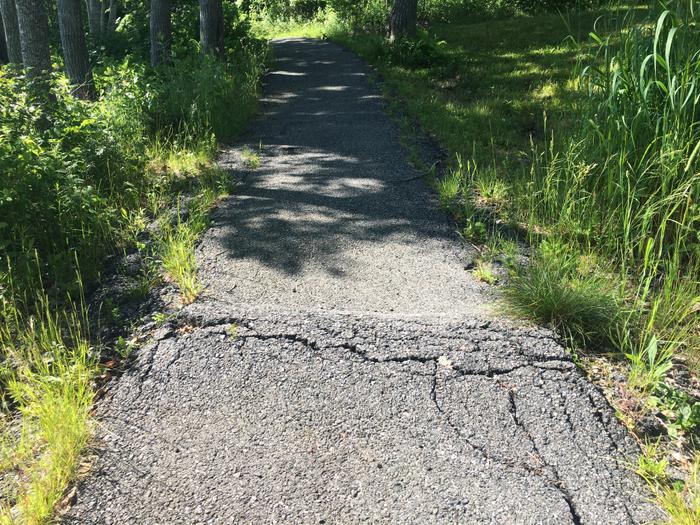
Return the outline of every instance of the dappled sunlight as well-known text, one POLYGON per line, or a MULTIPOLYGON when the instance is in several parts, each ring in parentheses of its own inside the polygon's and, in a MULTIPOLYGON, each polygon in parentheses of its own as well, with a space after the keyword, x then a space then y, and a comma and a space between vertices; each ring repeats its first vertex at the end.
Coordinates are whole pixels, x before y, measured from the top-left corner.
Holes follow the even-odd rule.
POLYGON ((350 86, 338 85, 334 86, 323 86, 312 88, 315 91, 332 91, 336 92, 345 91, 352 89, 350 86))
POLYGON ((285 71, 281 70, 277 70, 269 73, 269 75, 278 76, 304 76, 305 74, 306 73, 299 72, 285 71))
POLYGON ((285 104, 289 99, 294 98, 298 96, 296 93, 288 92, 286 93, 281 93, 277 94, 273 97, 262 97, 259 101, 266 103, 274 103, 285 104))
MULTIPOLYGON (((437 24, 431 27, 437 39, 444 40, 446 52, 455 63, 444 66, 413 69, 394 67, 387 73, 400 98, 407 104, 411 113, 421 115, 421 119, 451 151, 459 152, 466 158, 474 157, 479 164, 490 164, 494 147, 503 151, 502 160, 510 170, 521 165, 521 152, 529 149, 531 139, 540 140, 544 137, 544 113, 559 111, 576 93, 576 84, 569 81, 582 48, 573 45, 567 38, 570 33, 561 16, 544 15, 472 24, 437 24)), ((585 13, 576 18, 577 29, 585 41, 597 18, 597 13, 585 13)), ((564 123, 567 117, 561 114, 559 120, 564 123)))
POLYGON ((384 99, 367 84, 365 67, 355 55, 348 55, 341 61, 323 59, 346 52, 336 47, 324 51, 328 44, 297 39, 277 48, 282 58, 299 56, 303 60, 279 62, 281 71, 303 71, 303 76, 269 74, 266 78, 266 99, 275 103, 263 104, 262 113, 239 148, 224 153, 222 165, 243 177, 234 198, 224 202, 213 216, 214 223, 226 226, 211 228, 201 246, 200 261, 208 292, 226 299, 285 302, 304 297, 307 302, 344 307, 354 301, 368 309, 425 308, 434 310, 475 308, 469 286, 476 286, 455 257, 463 249, 447 217, 432 202, 436 199, 407 160, 407 152, 399 143, 397 129, 387 116, 384 99), (254 167, 247 166, 242 151, 254 151, 259 160, 254 167), (270 283, 262 290, 254 284, 258 279, 270 283), (302 58, 312 54, 320 58, 313 62, 302 58), (293 90, 297 97, 285 96, 293 90), (343 296, 343 304, 335 304, 343 296))

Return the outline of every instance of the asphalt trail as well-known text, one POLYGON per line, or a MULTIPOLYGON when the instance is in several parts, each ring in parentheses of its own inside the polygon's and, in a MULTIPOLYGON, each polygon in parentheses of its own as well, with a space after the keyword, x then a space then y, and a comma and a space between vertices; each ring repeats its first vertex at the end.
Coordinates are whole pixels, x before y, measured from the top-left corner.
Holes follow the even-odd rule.
POLYGON ((470 256, 410 164, 378 91, 368 82, 368 70, 356 56, 329 42, 288 38, 274 43, 277 61, 266 80, 262 112, 243 141, 223 153, 222 164, 244 179, 234 197, 221 204, 197 251, 205 291, 203 297, 158 331, 128 372, 113 382, 97 410, 100 422, 95 467, 79 487, 76 504, 65 518, 68 523, 160 524, 171 523, 642 523, 657 516, 640 481, 630 469, 639 450, 599 391, 587 381, 549 332, 497 319, 488 287, 473 280, 463 267, 470 256), (259 152, 260 167, 245 167, 244 148, 259 152))

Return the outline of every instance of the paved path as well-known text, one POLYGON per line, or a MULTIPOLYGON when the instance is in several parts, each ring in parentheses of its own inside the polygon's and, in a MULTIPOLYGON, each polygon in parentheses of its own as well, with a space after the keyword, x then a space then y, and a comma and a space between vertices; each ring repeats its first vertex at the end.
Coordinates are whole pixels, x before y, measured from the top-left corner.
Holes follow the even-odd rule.
MULTIPOLYGON (((141 350, 132 369, 113 384, 100 406, 99 457, 90 476, 82 483, 68 523, 172 523, 640 523, 654 516, 641 483, 628 468, 638 450, 598 390, 587 382, 549 332, 495 320, 486 305, 492 303, 487 290, 462 269, 468 255, 409 164, 377 91, 368 83, 367 70, 355 56, 328 42, 293 39, 276 42, 277 68, 267 77, 263 112, 245 141, 261 152, 261 167, 249 170, 235 197, 222 204, 197 253, 207 292, 141 350)), ((225 152, 223 162, 241 172, 241 147, 225 152)))

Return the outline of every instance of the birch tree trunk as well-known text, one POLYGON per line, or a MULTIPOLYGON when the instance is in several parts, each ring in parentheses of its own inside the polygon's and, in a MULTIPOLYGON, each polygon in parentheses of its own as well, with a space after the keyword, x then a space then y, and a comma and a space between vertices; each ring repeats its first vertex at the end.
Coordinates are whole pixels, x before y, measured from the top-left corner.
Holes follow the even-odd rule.
POLYGON ((80 0, 57 0, 57 10, 61 41, 65 63, 66 71, 71 82, 75 86, 74 93, 81 98, 95 99, 95 92, 82 23, 81 16, 80 0))
POLYGON ((18 64, 22 64, 22 55, 19 28, 17 20, 17 14, 14 0, 0 0, 0 13, 2 16, 2 22, 3 26, 8 58, 9 62, 18 64))
POLYGON ((88 19, 88 25, 90 34, 94 36, 99 36, 101 31, 101 0, 86 0, 86 7, 88 19))
POLYGON ((49 34, 47 12, 44 0, 16 0, 17 18, 18 22, 23 63, 29 78, 34 78, 51 71, 50 52, 48 38, 49 34))
POLYGON ((4 30, 4 26, 2 20, 2 16, 0 12, 0 64, 4 64, 8 63, 8 59, 6 43, 5 35, 4 30))
POLYGON ((150 19, 150 51, 151 65, 155 67, 168 58, 170 52, 171 34, 171 0, 151 0, 150 19))
POLYGON ((224 48, 224 24, 223 9, 221 0, 200 0, 200 42, 202 53, 207 54, 213 54, 217 56, 223 56, 224 48))
POLYGON ((416 35, 417 11, 417 0, 394 0, 390 15, 390 42, 394 42, 398 39, 405 38, 414 38, 416 35))
POLYGON ((111 32, 115 31, 118 13, 118 2, 115 0, 110 0, 109 5, 109 12, 107 24, 107 30, 111 32))
POLYGON ((109 0, 102 0, 100 4, 100 33, 103 34, 106 32, 107 27, 108 15, 107 13, 109 5, 109 0))

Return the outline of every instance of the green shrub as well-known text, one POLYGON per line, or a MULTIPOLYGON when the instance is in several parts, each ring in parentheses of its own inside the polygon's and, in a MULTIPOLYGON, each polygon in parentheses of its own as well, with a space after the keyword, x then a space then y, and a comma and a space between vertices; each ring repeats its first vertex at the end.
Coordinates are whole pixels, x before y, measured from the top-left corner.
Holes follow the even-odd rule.
POLYGON ((324 10, 328 3, 326 0, 251 0, 246 2, 248 10, 253 12, 256 16, 269 19, 276 22, 293 20, 300 21, 305 21, 313 19, 319 11, 324 10))
POLYGON ((330 0, 330 7, 337 13, 339 21, 347 26, 352 30, 357 30, 381 34, 385 34, 388 24, 389 8, 386 0, 364 0, 360 1, 346 0, 330 0))
POLYGON ((606 2, 608 0, 424 0, 419 2, 419 18, 425 20, 448 21, 468 17, 500 17, 523 13, 531 13, 547 11, 552 12, 562 11, 573 8, 589 8, 606 2))
POLYGON ((0 170, 3 174, 0 185, 0 246, 21 273, 29 260, 33 266, 36 251, 54 283, 74 273, 73 252, 79 254, 80 262, 98 258, 103 252, 102 245, 110 236, 120 201, 127 199, 140 179, 144 164, 145 140, 143 122, 144 108, 139 102, 142 98, 136 78, 138 74, 123 69, 110 72, 111 77, 103 82, 105 95, 99 103, 93 104, 73 99, 64 83, 57 80, 53 83, 55 100, 50 107, 36 107, 32 104, 23 81, 6 71, 0 72, 0 170), (51 125, 47 129, 40 121, 47 117, 51 125), (107 199, 113 195, 121 195, 120 199, 107 199))
POLYGON ((435 68, 444 66, 448 64, 450 60, 450 56, 447 52, 444 46, 444 42, 438 42, 429 37, 427 33, 423 31, 419 31, 417 39, 403 39, 384 46, 386 60, 391 64, 398 65, 409 68, 435 68))
POLYGON ((230 62, 222 62, 210 57, 201 57, 193 55, 162 67, 158 73, 158 84, 168 87, 156 92, 150 109, 156 130, 164 130, 168 134, 183 132, 192 135, 203 136, 212 132, 221 141, 242 131, 243 127, 255 110, 258 82, 263 70, 266 52, 266 48, 255 42, 250 42, 244 49, 234 54, 230 62), (231 111, 232 101, 236 101, 237 111, 231 111))
POLYGON ((0 248, 5 256, 0 264, 0 275, 12 265, 15 279, 37 279, 40 275, 47 287, 57 286, 59 291, 73 282, 77 264, 88 283, 98 270, 101 258, 118 245, 126 211, 142 207, 155 187, 163 182, 158 177, 145 176, 148 154, 154 142, 162 141, 170 148, 215 152, 217 139, 223 139, 239 132, 255 109, 258 82, 264 66, 265 48, 259 43, 249 40, 229 52, 236 62, 223 62, 193 54, 180 60, 176 60, 155 72, 129 59, 103 66, 95 71, 95 81, 101 96, 98 102, 85 102, 72 97, 64 80, 58 76, 52 80, 53 102, 42 106, 33 103, 25 83, 8 69, 0 69, 0 192, 0 248))

